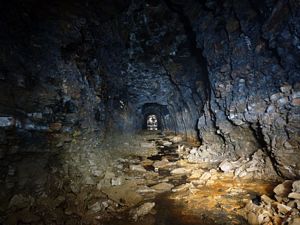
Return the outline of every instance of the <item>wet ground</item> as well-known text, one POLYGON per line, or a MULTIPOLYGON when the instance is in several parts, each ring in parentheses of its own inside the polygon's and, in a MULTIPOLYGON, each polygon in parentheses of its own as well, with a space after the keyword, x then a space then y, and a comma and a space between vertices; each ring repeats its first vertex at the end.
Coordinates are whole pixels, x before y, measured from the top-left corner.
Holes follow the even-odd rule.
POLYGON ((143 160, 149 160, 154 163, 141 163, 147 171, 154 172, 158 174, 154 181, 148 180, 146 175, 145 184, 151 184, 159 181, 168 183, 175 186, 172 190, 161 193, 146 193, 144 196, 144 202, 150 201, 155 202, 155 207, 146 216, 142 217, 137 221, 132 221, 128 210, 108 221, 104 224, 117 225, 124 225, 128 224, 137 225, 201 225, 248 224, 245 218, 243 209, 247 203, 253 199, 259 201, 258 196, 270 193, 276 184, 268 181, 235 179, 233 175, 229 173, 225 174, 217 170, 216 166, 208 163, 202 164, 192 164, 187 162, 176 150, 179 143, 173 143, 163 147, 163 142, 170 140, 159 136, 155 136, 147 141, 155 141, 158 153, 143 160), (183 168, 190 172, 184 174, 171 174, 171 171, 177 168, 183 168), (170 164, 159 168, 154 167, 155 162, 161 162, 167 158, 170 164))

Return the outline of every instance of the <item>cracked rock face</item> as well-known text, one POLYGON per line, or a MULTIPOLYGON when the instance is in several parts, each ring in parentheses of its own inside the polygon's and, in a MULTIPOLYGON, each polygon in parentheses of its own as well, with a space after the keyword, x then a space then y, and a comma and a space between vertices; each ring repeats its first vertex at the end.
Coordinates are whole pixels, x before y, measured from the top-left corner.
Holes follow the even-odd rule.
POLYGON ((287 177, 299 177, 300 171, 299 158, 299 87, 299 60, 300 56, 299 41, 299 1, 280 1, 276 3, 272 1, 257 2, 244 0, 245 1, 225 1, 221 4, 217 4, 217 1, 207 1, 201 4, 191 1, 185 5, 184 12, 191 22, 196 37, 197 47, 201 50, 207 65, 208 75, 211 86, 211 93, 210 100, 205 108, 205 112, 198 122, 198 126, 202 140, 207 146, 214 142, 215 149, 221 153, 233 152, 240 156, 251 154, 258 147, 265 147, 278 173, 287 177), (189 8, 189 4, 194 6, 189 8))

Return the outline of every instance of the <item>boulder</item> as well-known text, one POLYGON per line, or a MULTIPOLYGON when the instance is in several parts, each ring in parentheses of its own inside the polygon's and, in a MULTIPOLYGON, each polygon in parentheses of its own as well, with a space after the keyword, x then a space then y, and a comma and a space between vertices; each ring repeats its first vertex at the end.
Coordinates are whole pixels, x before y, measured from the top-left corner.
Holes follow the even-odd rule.
POLYGON ((287 197, 290 192, 292 191, 292 187, 293 181, 289 180, 287 180, 282 183, 276 186, 273 191, 275 194, 281 197, 287 197))

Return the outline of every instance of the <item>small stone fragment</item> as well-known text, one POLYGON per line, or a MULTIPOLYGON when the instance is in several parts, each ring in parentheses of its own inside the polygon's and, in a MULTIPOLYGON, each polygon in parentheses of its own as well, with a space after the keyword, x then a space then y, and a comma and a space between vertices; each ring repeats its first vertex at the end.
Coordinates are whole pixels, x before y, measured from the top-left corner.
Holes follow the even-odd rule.
POLYGON ((140 218, 150 213, 150 211, 154 208, 155 204, 154 202, 148 202, 146 203, 145 203, 137 208, 130 211, 130 213, 134 221, 136 221, 140 218))
POLYGON ((288 198, 300 200, 300 193, 294 192, 293 192, 289 194, 288 197, 288 198))
POLYGON ((291 191, 296 192, 300 193, 300 180, 296 180, 298 181, 294 181, 292 185, 293 189, 293 190, 291 191))

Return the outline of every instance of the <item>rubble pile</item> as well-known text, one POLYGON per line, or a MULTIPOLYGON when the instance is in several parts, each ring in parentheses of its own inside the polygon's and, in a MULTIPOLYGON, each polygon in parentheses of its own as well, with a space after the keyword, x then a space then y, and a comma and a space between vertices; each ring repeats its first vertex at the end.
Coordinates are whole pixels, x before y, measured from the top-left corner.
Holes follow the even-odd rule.
POLYGON ((249 224, 254 225, 279 225, 283 224, 290 225, 300 225, 300 180, 293 181, 291 180, 287 180, 282 183, 276 186, 273 191, 275 195, 272 198, 266 195, 262 195, 259 200, 255 199, 249 202, 245 207, 246 211, 246 215, 249 224))

